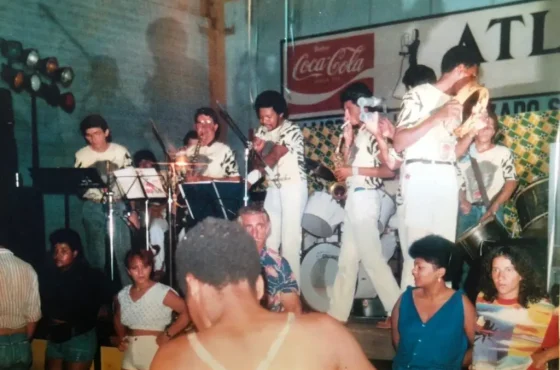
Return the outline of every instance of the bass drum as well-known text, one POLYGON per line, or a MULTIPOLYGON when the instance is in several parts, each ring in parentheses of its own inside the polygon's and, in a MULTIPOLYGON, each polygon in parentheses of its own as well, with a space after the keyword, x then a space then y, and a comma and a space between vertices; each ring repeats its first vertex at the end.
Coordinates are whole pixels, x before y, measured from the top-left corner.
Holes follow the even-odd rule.
MULTIPOLYGON (((306 252, 301 263, 300 278, 301 291, 303 298, 310 307, 316 311, 321 312, 327 312, 330 305, 330 299, 336 275, 338 271, 338 258, 340 253, 340 249, 337 245, 329 243, 321 243, 315 245, 306 252)), ((355 298, 375 298, 377 294, 360 262, 358 277, 355 294, 355 298)))
POLYGON ((549 183, 548 179, 542 179, 529 185, 519 192, 515 199, 515 203, 518 213, 520 223, 523 235, 532 234, 542 234, 546 237, 548 229, 548 197, 549 183))
POLYGON ((338 202, 328 193, 321 191, 317 191, 311 195, 305 208, 302 219, 302 228, 309 233, 320 238, 327 238, 333 235, 338 225, 340 225, 344 220, 345 214, 344 210, 338 202))

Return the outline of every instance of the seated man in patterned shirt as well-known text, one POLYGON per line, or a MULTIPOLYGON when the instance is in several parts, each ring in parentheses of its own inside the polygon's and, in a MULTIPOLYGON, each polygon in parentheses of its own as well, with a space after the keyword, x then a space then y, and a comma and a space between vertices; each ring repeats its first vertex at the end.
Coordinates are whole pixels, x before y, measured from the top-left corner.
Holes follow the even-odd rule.
POLYGON ((293 312, 297 314, 301 313, 301 307, 298 284, 294 277, 292 270, 287 260, 278 254, 278 252, 272 249, 266 248, 265 244, 271 228, 269 216, 264 209, 254 206, 248 206, 241 209, 239 213, 238 221, 255 240, 261 259, 261 263, 265 275, 266 287, 266 301, 267 307, 270 311, 279 312, 293 312))

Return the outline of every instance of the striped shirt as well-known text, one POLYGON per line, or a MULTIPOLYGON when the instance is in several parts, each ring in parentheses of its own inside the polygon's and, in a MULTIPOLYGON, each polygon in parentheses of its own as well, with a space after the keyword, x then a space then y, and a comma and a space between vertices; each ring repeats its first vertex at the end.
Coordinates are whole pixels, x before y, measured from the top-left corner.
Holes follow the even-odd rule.
POLYGON ((7 329, 16 329, 21 328, 32 322, 37 322, 41 317, 41 310, 37 275, 32 266, 17 257, 10 251, 0 246, 0 328, 7 329))

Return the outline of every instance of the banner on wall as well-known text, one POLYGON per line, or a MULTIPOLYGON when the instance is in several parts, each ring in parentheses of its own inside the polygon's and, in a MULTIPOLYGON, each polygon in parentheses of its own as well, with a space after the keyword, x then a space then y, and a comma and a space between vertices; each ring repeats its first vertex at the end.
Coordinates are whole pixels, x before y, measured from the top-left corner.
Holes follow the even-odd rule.
POLYGON ((560 7, 556 1, 533 1, 520 4, 497 6, 476 10, 412 20, 335 33, 298 38, 292 42, 282 42, 282 88, 289 105, 290 117, 295 120, 342 115, 339 93, 352 82, 361 81, 369 85, 376 97, 385 98, 389 109, 398 109, 405 90, 401 82, 402 76, 408 67, 408 57, 399 54, 407 51, 407 46, 417 35, 420 42, 417 58, 418 63, 432 68, 439 77, 442 56, 450 48, 459 44, 466 44, 478 53, 482 61, 480 82, 490 89, 491 98, 504 98, 529 99, 530 96, 548 94, 556 96, 560 88, 557 76, 560 63, 560 42, 557 36, 560 32, 560 7))

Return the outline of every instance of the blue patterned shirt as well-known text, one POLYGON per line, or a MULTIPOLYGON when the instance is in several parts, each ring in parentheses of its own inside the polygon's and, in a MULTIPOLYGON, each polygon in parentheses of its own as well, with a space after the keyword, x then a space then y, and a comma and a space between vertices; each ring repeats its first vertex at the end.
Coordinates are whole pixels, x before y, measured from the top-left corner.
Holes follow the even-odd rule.
POLYGON ((281 302, 281 293, 294 293, 299 294, 299 288, 291 268, 287 260, 281 256, 276 251, 265 248, 261 252, 260 257, 261 263, 266 279, 266 299, 268 310, 275 312, 282 312, 284 308, 281 302))

